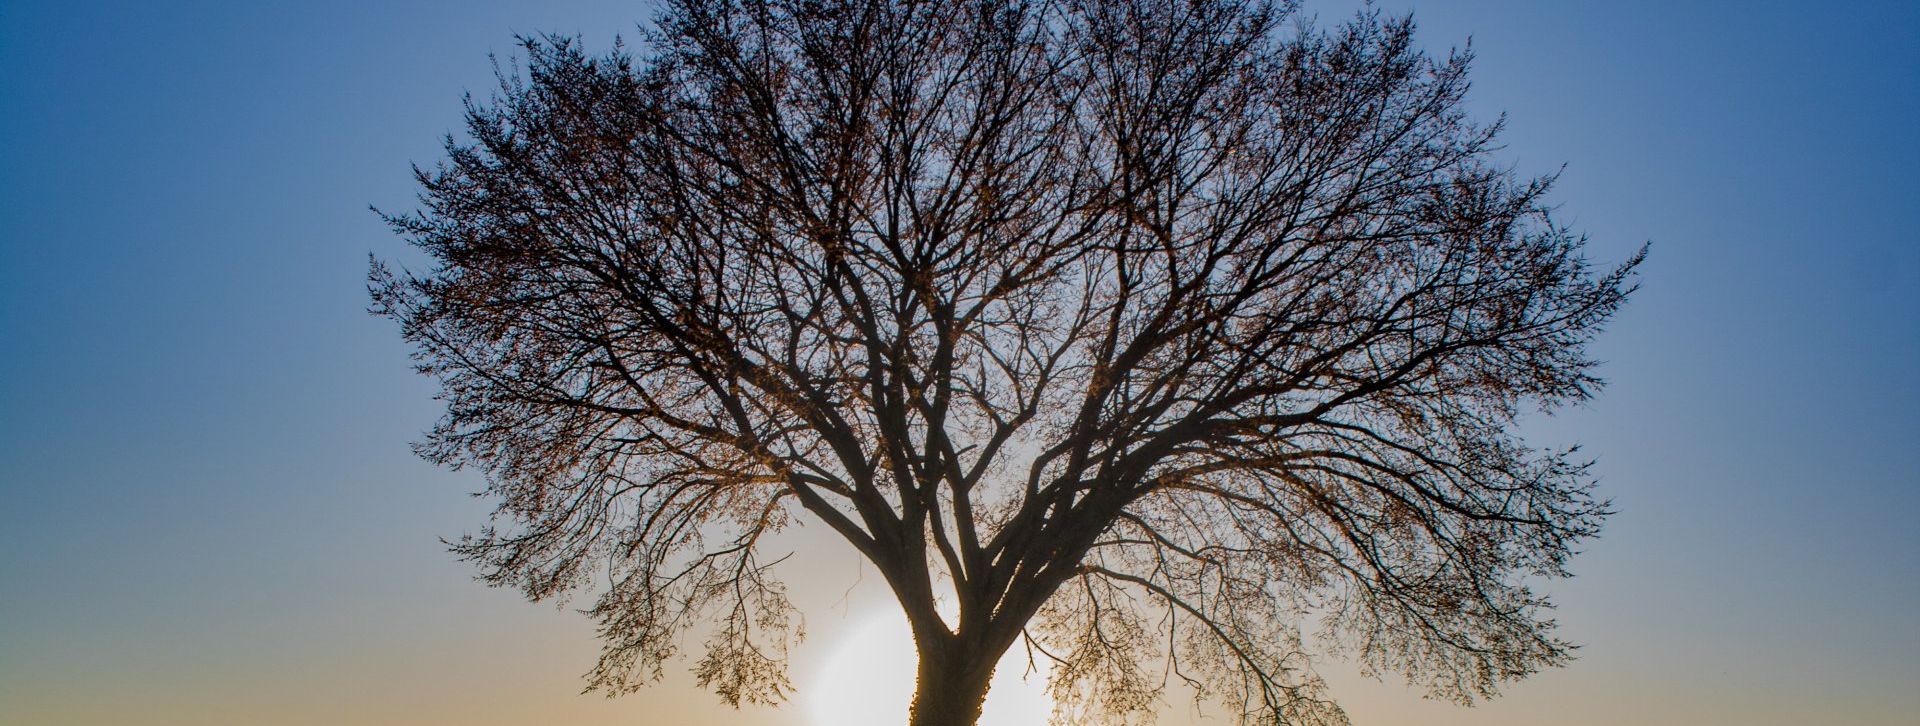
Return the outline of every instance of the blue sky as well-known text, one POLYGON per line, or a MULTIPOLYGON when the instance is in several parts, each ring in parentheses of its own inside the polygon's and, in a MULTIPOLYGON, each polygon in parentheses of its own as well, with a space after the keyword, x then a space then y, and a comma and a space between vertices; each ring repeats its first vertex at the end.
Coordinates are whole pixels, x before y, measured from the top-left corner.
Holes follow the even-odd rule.
MULTIPOLYGON (((481 522, 477 474, 433 470, 406 447, 435 417, 431 382, 412 374, 395 330, 364 312, 366 256, 408 257, 367 206, 409 207, 409 162, 433 162, 441 135, 459 128, 461 92, 489 90, 488 52, 510 52, 513 33, 576 32, 600 49, 652 12, 645 3, 115 3, 14 0, 0 10, 0 579, 0 721, 26 723, 675 723, 732 716, 681 677, 621 701, 575 695, 596 647, 584 618, 479 586, 436 542, 481 522)), ((1509 115, 1506 158, 1524 172, 1565 171, 1554 197, 1603 262, 1653 242, 1642 289, 1596 346, 1611 386, 1592 404, 1528 422, 1539 442, 1584 442, 1619 513, 1555 592, 1565 635, 1586 644, 1582 658, 1473 711, 1423 701, 1396 682, 1368 682, 1337 660, 1323 668, 1359 723, 1896 723, 1920 711, 1920 473, 1920 367, 1920 6, 1912 3, 1393 2, 1380 7, 1415 12, 1428 48, 1474 44, 1476 113, 1509 115)), ((823 554, 810 567, 808 660, 880 595, 848 559, 823 554)), ((803 724, 797 709, 741 713, 742 723, 803 724)), ((1337 20, 1353 3, 1308 2, 1307 10, 1337 20)))

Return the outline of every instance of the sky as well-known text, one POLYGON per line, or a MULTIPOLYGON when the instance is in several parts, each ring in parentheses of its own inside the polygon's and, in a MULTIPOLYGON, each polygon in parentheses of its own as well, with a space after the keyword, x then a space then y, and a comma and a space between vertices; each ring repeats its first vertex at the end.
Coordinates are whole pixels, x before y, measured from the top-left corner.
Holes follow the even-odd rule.
MULTIPOLYGON (((10 0, 0 8, 0 722, 11 724, 820 724, 807 687, 889 608, 876 575, 816 527, 789 536, 809 638, 795 654, 799 704, 734 712, 694 686, 680 663, 659 686, 617 700, 578 694, 598 648, 586 617, 481 585, 439 543, 484 521, 480 474, 435 469, 407 449, 437 416, 433 382, 413 373, 395 328, 365 312, 367 256, 405 260, 409 253, 368 208, 410 208, 409 164, 436 161, 441 136, 460 127, 462 92, 490 90, 489 52, 510 53, 514 33, 576 33, 600 50, 653 12, 636 2, 122 2, 10 0)), ((1920 371, 1920 3, 1456 2, 1385 0, 1382 9, 1415 12, 1422 44, 1438 52, 1470 41, 1477 56, 1471 109, 1482 119, 1507 114, 1505 159, 1524 172, 1564 171, 1554 195, 1563 220, 1588 233, 1594 259, 1617 262, 1651 241, 1640 290, 1594 347, 1610 385, 1593 403, 1525 422, 1536 443, 1583 443, 1618 513, 1573 562, 1574 578, 1549 584, 1563 635, 1585 645, 1574 663, 1509 687, 1502 698, 1465 710, 1329 658, 1320 667, 1357 724, 1899 724, 1920 712, 1920 371)), ((1174 700, 1161 724, 1220 723, 1174 700)), ((1354 3, 1308 1, 1307 11, 1338 20, 1354 3)))

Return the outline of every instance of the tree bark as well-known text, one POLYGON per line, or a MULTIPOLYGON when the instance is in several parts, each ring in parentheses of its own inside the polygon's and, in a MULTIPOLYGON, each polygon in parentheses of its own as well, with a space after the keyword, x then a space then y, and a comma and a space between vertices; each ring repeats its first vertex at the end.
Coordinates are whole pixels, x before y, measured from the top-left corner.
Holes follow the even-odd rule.
POLYGON ((963 651, 959 649, 921 648, 916 688, 909 714, 909 726, 975 726, 980 717, 997 658, 963 651))

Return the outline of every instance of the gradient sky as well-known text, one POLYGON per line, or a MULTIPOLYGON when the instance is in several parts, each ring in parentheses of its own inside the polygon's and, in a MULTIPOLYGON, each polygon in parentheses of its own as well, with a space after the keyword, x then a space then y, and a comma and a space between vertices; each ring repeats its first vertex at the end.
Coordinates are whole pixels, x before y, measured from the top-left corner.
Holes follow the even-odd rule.
MULTIPOLYGON (((598 648, 585 617, 482 586, 436 542, 482 522, 478 474, 440 471, 411 457, 406 445, 437 416, 431 381, 412 374, 396 330, 364 312, 367 253, 406 260, 408 252, 367 209, 410 206, 409 162, 434 162, 441 134, 459 128, 461 92, 489 90, 489 51, 510 52, 514 32, 579 32, 598 50, 651 13, 645 2, 120 2, 8 0, 0 10, 0 721, 9 724, 807 724, 806 708, 727 710, 675 667, 663 685, 619 700, 576 695, 598 648)), ((1369 681, 1338 660, 1322 667, 1358 724, 1898 724, 1920 711, 1920 246, 1920 3, 1425 2, 1390 0, 1383 8, 1415 11, 1430 49, 1471 41, 1479 56, 1473 104, 1482 117, 1508 112, 1507 159, 1528 173, 1567 168, 1554 197, 1603 262, 1653 242, 1641 290, 1595 347, 1611 385, 1593 404, 1528 423, 1538 443, 1584 442, 1619 513, 1552 591, 1565 635, 1586 645, 1576 663, 1511 687, 1506 697, 1470 710, 1423 700, 1396 681, 1369 681)), ((841 635, 887 605, 873 575, 814 527, 790 538, 807 556, 792 573, 811 636, 795 658, 801 685, 841 635)), ((1353 3, 1309 2, 1308 9, 1337 20, 1353 3)), ((1163 724, 1205 723, 1176 701, 1163 724)))

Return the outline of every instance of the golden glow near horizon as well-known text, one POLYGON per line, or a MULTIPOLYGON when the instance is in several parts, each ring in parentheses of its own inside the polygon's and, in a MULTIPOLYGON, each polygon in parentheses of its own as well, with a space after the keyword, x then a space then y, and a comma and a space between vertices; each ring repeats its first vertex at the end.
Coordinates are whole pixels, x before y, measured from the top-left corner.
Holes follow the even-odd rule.
MULTIPOLYGON (((905 720, 916 679, 916 658, 909 629, 903 614, 896 609, 876 609, 854 619, 851 627, 834 641, 828 656, 800 684, 796 700, 804 706, 809 726, 897 726, 905 720)), ((978 726, 1033 726, 1037 714, 1052 714, 1052 702, 1045 692, 1048 663, 1036 660, 1037 670, 1030 672, 1025 651, 1017 644, 999 661, 978 726)))

